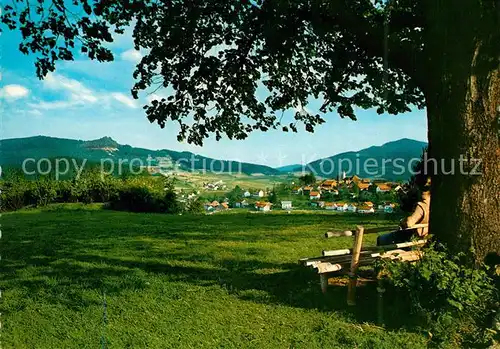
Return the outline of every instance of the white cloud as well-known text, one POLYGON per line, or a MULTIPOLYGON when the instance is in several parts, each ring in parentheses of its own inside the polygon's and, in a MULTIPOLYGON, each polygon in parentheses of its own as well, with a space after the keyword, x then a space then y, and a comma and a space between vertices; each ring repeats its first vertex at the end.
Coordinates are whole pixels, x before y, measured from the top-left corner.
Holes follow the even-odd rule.
POLYGON ((49 110, 60 109, 64 109, 72 107, 86 105, 84 104, 86 103, 81 100, 76 100, 72 99, 74 100, 61 101, 61 100, 46 102, 48 101, 40 101, 36 103, 28 103, 28 106, 35 109, 49 110))
POLYGON ((137 104, 135 100, 127 96, 122 93, 116 92, 112 93, 111 94, 111 95, 114 99, 131 108, 137 108, 137 104))
POLYGON ((142 55, 141 52, 134 49, 130 49, 121 53, 121 59, 124 60, 136 63, 140 61, 142 59, 142 55))
POLYGON ((0 88, 0 98, 3 98, 13 100, 25 97, 29 94, 29 90, 26 88, 20 85, 14 84, 9 84, 11 85, 7 85, 2 88, 0 88))
POLYGON ((94 103, 98 101, 98 99, 94 91, 88 88, 78 81, 73 79, 68 78, 62 75, 52 73, 47 75, 47 76, 43 81, 44 86, 50 89, 55 90, 61 90, 69 92, 71 100, 79 100, 87 102, 94 103))
POLYGON ((31 109, 33 110, 29 110, 27 113, 34 116, 42 116, 43 114, 37 109, 31 109))
POLYGON ((33 109, 46 110, 63 109, 75 107, 84 107, 90 105, 99 103, 99 106, 103 108, 109 108, 112 102, 118 102, 130 108, 138 108, 137 104, 135 100, 120 92, 96 91, 86 86, 82 83, 78 81, 59 74, 52 73, 47 76, 43 82, 43 86, 48 89, 55 91, 61 91, 65 93, 66 98, 51 101, 37 100, 36 103, 31 103, 27 104, 33 109))

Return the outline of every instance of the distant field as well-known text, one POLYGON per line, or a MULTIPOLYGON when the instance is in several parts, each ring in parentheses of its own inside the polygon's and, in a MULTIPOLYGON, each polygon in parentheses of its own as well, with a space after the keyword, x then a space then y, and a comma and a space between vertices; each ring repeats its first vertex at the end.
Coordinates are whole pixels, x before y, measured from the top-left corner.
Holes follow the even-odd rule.
POLYGON ((245 189, 250 188, 260 189, 271 188, 276 184, 286 181, 292 178, 287 175, 268 176, 264 175, 229 174, 201 173, 182 172, 176 177, 178 180, 177 187, 182 189, 201 188, 204 183, 213 183, 221 180, 227 186, 229 191, 237 185, 245 189))
MULTIPOLYGON (((366 218, 340 214, 284 213, 254 214, 236 211, 208 216, 173 216, 154 214, 135 214, 100 210, 98 205, 88 206, 62 205, 46 210, 29 210, 6 214, 2 216, 1 342, 3 348, 101 348, 101 338, 106 338, 108 348, 416 348, 425 348, 425 337, 419 333, 402 329, 408 316, 396 307, 387 309, 387 330, 371 325, 376 317, 375 307, 376 293, 373 287, 359 288, 359 304, 353 310, 345 307, 345 288, 332 288, 326 296, 321 294, 317 274, 296 264, 299 258, 318 255, 321 250, 348 247, 352 244, 351 238, 325 239, 321 236, 328 228, 345 229, 361 222, 367 225, 394 223, 377 216, 366 218), (107 325, 103 326, 103 292, 107 303, 107 325)), ((367 236, 369 243, 374 243, 375 236, 367 236)))

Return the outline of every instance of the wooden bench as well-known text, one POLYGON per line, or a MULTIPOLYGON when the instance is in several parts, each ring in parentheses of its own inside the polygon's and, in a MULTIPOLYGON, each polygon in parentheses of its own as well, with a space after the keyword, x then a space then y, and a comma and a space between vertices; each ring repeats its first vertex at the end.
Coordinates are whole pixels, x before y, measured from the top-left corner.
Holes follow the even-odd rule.
MULTIPOLYGON (((333 274, 347 274, 349 277, 347 297, 347 301, 348 305, 355 305, 355 297, 358 274, 358 270, 360 266, 369 265, 373 265, 377 259, 381 259, 386 258, 403 262, 415 262, 422 258, 423 253, 419 249, 407 251, 403 249, 410 248, 417 248, 421 247, 427 243, 426 239, 389 245, 363 247, 363 238, 365 234, 372 234, 381 232, 394 231, 400 229, 397 227, 378 227, 365 229, 363 226, 357 226, 354 233, 352 231, 338 232, 327 232, 324 236, 328 238, 346 236, 354 236, 354 241, 352 249, 326 250, 322 251, 322 256, 318 257, 300 259, 299 262, 305 266, 316 269, 320 277, 320 283, 323 294, 327 292, 328 282, 329 276, 333 274)), ((381 281, 377 276, 379 283, 378 291, 381 305, 384 290, 381 281)), ((427 224, 419 224, 407 229, 426 228, 427 224)), ((379 305, 379 321, 382 313, 379 305)))

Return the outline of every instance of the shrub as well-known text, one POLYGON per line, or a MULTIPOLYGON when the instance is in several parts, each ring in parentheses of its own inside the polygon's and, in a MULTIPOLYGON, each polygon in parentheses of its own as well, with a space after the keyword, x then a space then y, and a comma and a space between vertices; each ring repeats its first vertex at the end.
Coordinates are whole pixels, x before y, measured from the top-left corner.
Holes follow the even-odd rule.
POLYGON ((268 201, 272 203, 274 205, 278 204, 279 200, 277 193, 273 190, 270 194, 268 198, 268 201))
POLYGON ((149 177, 143 176, 130 176, 121 180, 122 185, 132 187, 143 187, 147 188, 151 191, 159 192, 163 192, 165 187, 169 184, 163 178, 155 177, 147 176, 149 177))
POLYGON ((56 203, 79 202, 87 204, 101 202, 110 202, 109 207, 117 209, 139 212, 157 212, 178 213, 183 209, 178 201, 171 181, 167 179, 155 178, 143 176, 130 176, 119 179, 110 175, 103 175, 99 169, 92 168, 83 172, 79 177, 68 180, 57 180, 47 177, 35 180, 28 180, 20 173, 12 171, 7 174, 7 178, 1 182, 2 192, 1 191, 2 210, 17 210, 29 205, 44 206, 50 203, 56 203))
POLYGON ((86 203, 103 202, 111 201, 112 197, 118 194, 118 181, 110 175, 102 175, 99 171, 93 170, 85 172, 77 179, 76 178, 72 180, 70 197, 69 201, 86 203))
POLYGON ((163 198, 163 204, 164 212, 171 214, 174 214, 179 213, 183 211, 183 208, 177 198, 177 195, 173 189, 173 187, 167 186, 164 197, 163 198))
POLYGON ((9 182, 3 181, 1 191, 1 207, 2 211, 10 211, 17 210, 23 208, 26 204, 26 184, 18 182, 9 182))
POLYGON ((433 245, 426 249, 422 260, 414 264, 389 261, 385 260, 378 263, 378 267, 383 269, 391 285, 409 294, 411 310, 419 317, 421 326, 432 334, 433 345, 444 346, 447 342, 457 347, 471 347, 484 346, 491 340, 492 334, 487 328, 497 307, 498 291, 495 287, 493 280, 489 277, 485 267, 472 267, 466 261, 464 253, 456 256, 449 255, 441 245, 438 249, 433 245))
POLYGON ((126 187, 119 190, 117 195, 111 199, 110 204, 111 209, 135 212, 161 212, 165 210, 165 204, 163 199, 159 193, 153 192, 149 189, 145 187, 126 187))
POLYGON ((109 176, 105 176, 104 178, 99 177, 97 178, 95 177, 91 178, 89 185, 89 191, 90 191, 89 195, 92 202, 106 202, 111 200, 114 195, 117 195, 118 185, 116 181, 113 177, 109 176))
POLYGON ((27 205, 41 206, 45 206, 52 203, 56 202, 57 194, 57 182, 48 178, 44 178, 33 181, 27 181, 26 192, 25 192, 27 205))
POLYGON ((186 206, 186 212, 190 214, 204 214, 205 212, 204 203, 202 199, 200 198, 196 198, 196 199, 189 201, 187 205, 186 206))

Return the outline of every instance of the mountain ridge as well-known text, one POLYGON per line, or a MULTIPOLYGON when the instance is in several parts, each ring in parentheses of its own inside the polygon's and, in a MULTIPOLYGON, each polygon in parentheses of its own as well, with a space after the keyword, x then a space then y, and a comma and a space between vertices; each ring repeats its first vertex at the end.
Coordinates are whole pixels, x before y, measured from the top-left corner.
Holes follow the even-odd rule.
POLYGON ((154 150, 145 148, 134 147, 126 144, 120 144, 110 137, 103 137, 92 140, 77 140, 39 135, 35 136, 0 140, 0 158, 2 165, 20 166, 25 159, 32 158, 36 159, 47 158, 65 158, 86 159, 91 162, 100 162, 104 159, 128 161, 134 160, 138 163, 156 165, 155 161, 148 162, 150 158, 170 158, 172 164, 177 163, 183 170, 204 170, 213 172, 232 173, 241 172, 247 174, 262 173, 266 175, 279 175, 280 171, 268 166, 242 162, 215 159, 186 151, 181 152, 167 149, 154 150))
MULTIPOLYGON (((138 159, 147 164, 149 158, 169 158, 171 163, 179 163, 181 168, 187 170, 204 170, 213 172, 276 175, 297 172, 313 172, 316 176, 333 178, 342 175, 345 170, 347 176, 355 175, 366 178, 381 178, 393 180, 406 179, 411 175, 409 163, 414 159, 418 159, 427 143, 407 138, 400 139, 358 150, 345 152, 316 160, 304 165, 296 164, 288 165, 275 168, 264 165, 215 159, 187 151, 178 151, 166 149, 155 150, 122 144, 107 136, 92 140, 69 139, 40 135, 36 136, 0 140, 0 158, 2 165, 21 165, 24 159, 31 158, 39 159, 44 158, 70 157, 78 159, 86 159, 92 162, 100 162, 104 159, 117 159, 127 160, 138 159), (363 165, 368 161, 376 162, 377 171, 368 171, 364 168, 346 168, 342 166, 348 163, 355 165, 356 161, 363 165), (401 159, 407 170, 399 174, 395 171, 395 165, 379 164, 384 160, 396 160, 401 159), (207 168, 208 163, 211 167, 207 168)), ((158 165, 153 160, 152 165, 158 165)))
POLYGON ((412 165, 421 155, 428 143, 407 138, 403 138, 398 140, 387 142, 379 146, 374 145, 357 151, 350 151, 315 160, 307 164, 292 169, 288 172, 311 172, 318 176, 334 178, 343 175, 345 170, 345 176, 356 175, 363 178, 381 178, 389 180, 407 180, 411 175, 412 165), (375 165, 376 171, 367 170, 368 161, 375 165), (342 166, 351 164, 349 168, 342 166))

